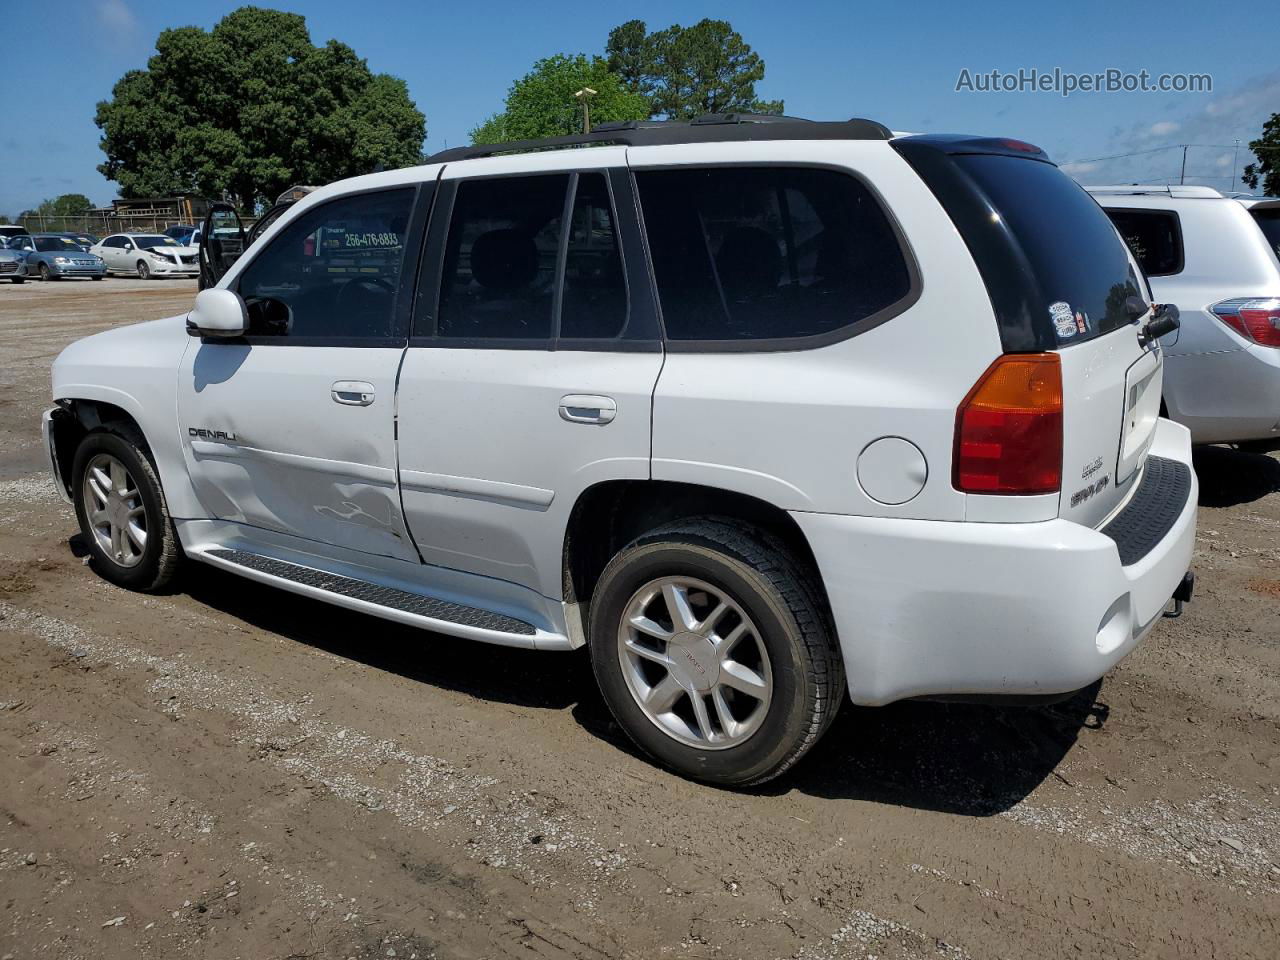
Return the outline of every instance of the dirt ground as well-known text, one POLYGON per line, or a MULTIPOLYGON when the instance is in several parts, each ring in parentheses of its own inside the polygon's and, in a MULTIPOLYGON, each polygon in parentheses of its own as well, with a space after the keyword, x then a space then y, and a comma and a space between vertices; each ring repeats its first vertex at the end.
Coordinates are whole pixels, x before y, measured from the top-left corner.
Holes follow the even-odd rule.
POLYGON ((1181 620, 1163 622, 1142 647, 1099 685, 1058 706, 1034 709, 907 703, 877 710, 846 707, 823 743, 790 776, 766 789, 738 794, 683 782, 639 758, 607 716, 584 655, 521 652, 417 632, 195 567, 174 594, 147 598, 109 586, 82 562, 74 517, 46 479, 38 418, 49 399, 49 363, 69 341, 109 326, 183 312, 194 297, 193 282, 110 280, 0 286, 0 960, 36 958, 552 958, 860 958, 1133 957, 1276 958, 1280 932, 1280 461, 1213 447, 1196 457, 1203 489, 1196 561, 1198 595, 1181 620))

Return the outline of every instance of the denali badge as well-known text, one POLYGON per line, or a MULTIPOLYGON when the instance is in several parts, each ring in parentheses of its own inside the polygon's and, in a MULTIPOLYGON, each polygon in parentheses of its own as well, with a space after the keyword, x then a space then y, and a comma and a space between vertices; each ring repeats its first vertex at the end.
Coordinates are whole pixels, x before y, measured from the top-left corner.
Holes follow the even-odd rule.
POLYGON ((1110 483, 1109 475, 1100 478, 1092 484, 1072 494, 1070 498, 1070 506, 1074 508, 1087 500, 1100 493, 1108 487, 1110 483))
POLYGON ((189 437, 210 440, 227 443, 237 443, 236 435, 232 432, 217 430, 210 430, 202 428, 188 428, 189 437))

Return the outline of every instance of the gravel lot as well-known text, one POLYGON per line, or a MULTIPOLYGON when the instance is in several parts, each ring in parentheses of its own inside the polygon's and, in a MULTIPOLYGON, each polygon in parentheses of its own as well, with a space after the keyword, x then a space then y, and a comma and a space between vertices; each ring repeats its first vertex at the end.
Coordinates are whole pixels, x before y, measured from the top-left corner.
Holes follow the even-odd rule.
POLYGON ((142 597, 109 586, 83 564, 74 519, 45 477, 38 416, 49 400, 49 363, 69 341, 101 329, 187 310, 194 282, 105 280, 0 287, 0 958, 265 958, 428 957, 720 958, 1277 957, 1280 917, 1280 461, 1213 447, 1197 455, 1202 491, 1195 602, 1096 687, 1055 708, 1013 709, 909 702, 878 710, 846 708, 822 745, 785 780, 753 793, 729 793, 677 780, 636 757, 607 716, 584 656, 511 651, 408 630, 196 567, 172 596, 142 597))

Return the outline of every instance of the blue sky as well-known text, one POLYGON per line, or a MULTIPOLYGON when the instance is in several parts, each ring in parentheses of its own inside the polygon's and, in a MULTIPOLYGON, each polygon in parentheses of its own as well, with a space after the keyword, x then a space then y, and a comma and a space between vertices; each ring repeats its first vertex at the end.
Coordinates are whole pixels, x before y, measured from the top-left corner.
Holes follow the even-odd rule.
MULTIPOLYGON (((765 59, 768 71, 758 95, 785 99, 788 113, 820 119, 868 116, 899 130, 1011 135, 1039 143, 1059 162, 1100 157, 1180 143, 1211 144, 1189 150, 1187 181, 1229 187, 1235 137, 1247 142, 1280 106, 1280 70, 1275 55, 1280 6, 1252 5, 1247 29, 1237 14, 1212 4, 1169 2, 1123 9, 1117 3, 924 3, 777 2, 602 4, 539 2, 437 3, 382 0, 292 0, 273 5, 306 15, 314 43, 336 38, 350 44, 375 70, 401 76, 428 122, 428 150, 465 144, 470 127, 500 109, 506 88, 537 59, 553 53, 601 52, 610 28, 635 16, 654 29, 707 17, 726 18, 765 59), (1089 73, 1110 68, 1212 74, 1213 93, 1078 93, 1066 99, 1051 93, 964 93, 954 90, 960 72, 1033 68, 1089 73)), ((194 23, 208 28, 238 3, 215 0, 176 4, 122 0, 85 0, 54 5, 5 3, 5 36, 22 42, 5 44, 6 96, 0 100, 0 212, 12 215, 60 192, 83 192, 99 205, 115 196, 115 186, 95 172, 101 158, 94 108, 126 69, 144 67, 160 29, 194 23)), ((1133 158, 1067 167, 1086 183, 1177 178, 1182 152, 1164 149, 1133 158)))

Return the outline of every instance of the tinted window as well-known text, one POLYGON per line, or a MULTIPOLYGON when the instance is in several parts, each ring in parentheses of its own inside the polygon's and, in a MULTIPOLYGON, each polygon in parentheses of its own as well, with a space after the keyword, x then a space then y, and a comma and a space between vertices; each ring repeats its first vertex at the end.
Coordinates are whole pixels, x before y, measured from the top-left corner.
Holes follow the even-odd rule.
POLYGON ((60 237, 41 237, 35 239, 35 249, 41 252, 55 252, 78 251, 79 247, 75 243, 68 239, 60 237))
POLYGON ((1127 244, 1144 273, 1150 276, 1173 275, 1183 270, 1183 251, 1179 220, 1176 214, 1171 211, 1122 210, 1107 210, 1108 215, 1127 244))
POLYGON ((238 281, 238 290, 250 307, 250 335, 335 338, 386 338, 394 335, 394 308, 401 272, 406 231, 414 196, 413 187, 341 198, 311 209, 288 226, 249 264, 238 281))
POLYGON ((447 241, 441 281, 437 335, 452 338, 550 339, 552 332, 555 278, 568 175, 463 180, 457 187, 447 241))
POLYGON ((886 215, 868 189, 857 179, 835 171, 801 168, 718 168, 647 171, 636 174, 667 336, 674 340, 762 340, 816 336, 843 328, 887 308, 908 296, 911 278, 903 253, 886 215))
POLYGON ((1250 211, 1267 239, 1269 244, 1276 256, 1280 258, 1280 209, 1272 208, 1268 209, 1257 209, 1250 211))
POLYGON ((956 156, 956 162, 987 196, 999 217, 992 229, 1007 230, 1026 259, 1038 289, 1038 302, 1031 304, 1033 322, 1047 324, 1059 344, 1069 344, 1102 335, 1135 321, 1123 308, 1128 296, 1140 296, 1138 282, 1117 232, 1094 199, 1053 164, 1018 157, 978 154, 956 156))
POLYGON ((612 205, 604 174, 584 173, 578 177, 567 246, 559 337, 563 339, 596 339, 617 337, 622 331, 627 319, 627 294, 612 205))

